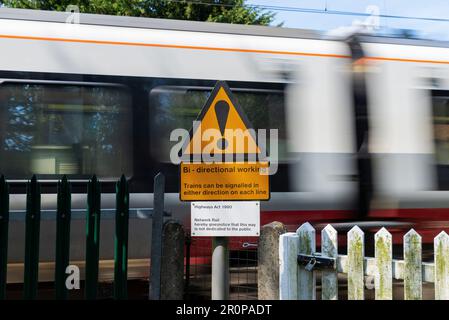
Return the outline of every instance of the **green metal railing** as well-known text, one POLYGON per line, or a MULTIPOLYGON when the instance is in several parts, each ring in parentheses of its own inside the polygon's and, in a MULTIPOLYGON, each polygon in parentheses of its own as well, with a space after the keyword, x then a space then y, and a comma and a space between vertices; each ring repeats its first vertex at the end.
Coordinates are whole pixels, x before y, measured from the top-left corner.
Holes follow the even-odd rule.
POLYGON ((0 299, 5 299, 6 293, 7 268, 8 240, 9 209, 9 189, 4 176, 2 175, 0 178, 0 299))
POLYGON ((66 275, 66 269, 69 264, 70 244, 70 233, 71 211, 71 187, 65 175, 58 184, 56 223, 56 246, 55 269, 55 293, 56 299, 67 299, 68 291, 65 283, 66 275))
POLYGON ((129 195, 128 186, 125 178, 123 175, 116 186, 116 201, 115 232, 114 255, 115 259, 114 264, 114 295, 116 299, 127 299, 127 265, 128 253, 128 232, 129 210, 129 195))
POLYGON ((40 222, 41 218, 40 213, 41 201, 40 186, 35 175, 34 175, 31 180, 27 185, 26 215, 25 248, 24 275, 24 299, 35 299, 37 294, 38 280, 39 248, 40 222))
MULTIPOLYGON (((40 184, 34 175, 27 185, 25 230, 24 289, 23 293, 24 299, 36 299, 38 290, 39 252, 39 241, 41 214, 41 199, 40 184)), ((99 179, 95 175, 89 181, 87 187, 86 232, 85 279, 85 299, 97 299, 99 265, 101 200, 101 191, 99 179)), ((55 299, 68 299, 68 290, 66 286, 66 271, 70 261, 71 192, 71 185, 65 175, 57 184, 56 237, 55 276, 55 299)), ((116 184, 116 205, 114 251, 114 299, 127 299, 128 237, 129 213, 129 193, 128 182, 123 175, 116 184)), ((9 210, 9 186, 4 176, 0 176, 0 300, 6 298, 9 210)), ((161 222, 163 214, 163 200, 164 178, 160 173, 155 180, 155 207, 154 212, 157 222, 161 222)), ((155 246, 156 249, 160 247, 160 238, 155 246)), ((160 257, 154 259, 160 261, 160 257)))
POLYGON ((90 300, 95 299, 97 295, 98 281, 99 257, 100 226, 101 206, 101 191, 100 184, 95 174, 90 180, 88 184, 86 221, 86 239, 85 282, 85 297, 90 300))

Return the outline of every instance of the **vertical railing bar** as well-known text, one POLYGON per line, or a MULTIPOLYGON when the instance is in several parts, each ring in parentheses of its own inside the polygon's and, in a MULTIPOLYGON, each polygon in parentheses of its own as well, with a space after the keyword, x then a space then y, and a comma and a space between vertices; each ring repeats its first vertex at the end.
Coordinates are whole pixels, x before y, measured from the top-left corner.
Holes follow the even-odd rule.
POLYGON ((96 299, 97 295, 98 281, 99 257, 100 224, 101 200, 101 195, 100 184, 95 174, 90 180, 88 184, 87 209, 86 216, 86 246, 85 289, 85 295, 86 299, 91 300, 96 299))
POLYGON ((37 294, 39 259, 39 245, 40 223, 40 204, 41 200, 40 195, 40 187, 34 174, 27 186, 26 222, 25 242, 24 283, 24 298, 28 300, 35 299, 37 294))
POLYGON ((128 263, 127 265, 128 251, 128 235, 129 213, 129 199, 128 182, 123 174, 121 178, 116 185, 116 209, 115 226, 114 259, 115 257, 114 266, 114 297, 117 299, 127 299, 127 271, 128 263))
POLYGON ((8 251, 8 236, 9 214, 9 187, 3 174, 0 178, 0 301, 6 298, 7 273, 8 251))
POLYGON ((149 299, 154 300, 159 300, 161 291, 161 268, 162 246, 163 217, 164 207, 164 200, 165 178, 162 173, 158 173, 154 179, 154 201, 153 205, 154 207, 152 225, 151 261, 150 272, 149 299))
POLYGON ((64 175, 61 181, 58 182, 56 225, 56 241, 55 276, 55 293, 56 299, 67 299, 68 293, 65 282, 66 276, 66 269, 69 264, 70 248, 70 233, 71 211, 71 188, 66 176, 64 175))

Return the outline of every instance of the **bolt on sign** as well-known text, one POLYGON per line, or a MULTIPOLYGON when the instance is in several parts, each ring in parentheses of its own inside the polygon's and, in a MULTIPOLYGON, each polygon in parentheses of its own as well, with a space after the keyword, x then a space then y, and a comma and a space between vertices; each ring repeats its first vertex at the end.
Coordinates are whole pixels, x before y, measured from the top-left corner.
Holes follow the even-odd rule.
POLYGON ((263 148, 258 145, 255 131, 227 84, 223 81, 218 81, 216 85, 194 124, 189 136, 181 150, 180 179, 180 201, 221 201, 244 200, 269 200, 270 196, 269 179, 269 163, 260 158, 265 154, 263 148))

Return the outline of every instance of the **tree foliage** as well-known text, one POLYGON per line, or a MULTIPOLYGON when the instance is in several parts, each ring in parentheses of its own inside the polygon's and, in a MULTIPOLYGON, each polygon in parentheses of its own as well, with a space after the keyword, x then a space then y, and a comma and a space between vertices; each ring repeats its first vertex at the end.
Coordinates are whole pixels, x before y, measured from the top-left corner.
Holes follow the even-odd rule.
POLYGON ((65 11, 68 5, 77 5, 82 13, 91 13, 142 17, 175 19, 243 24, 269 25, 273 20, 275 14, 262 9, 247 5, 244 0, 4 0, 0 2, 7 7, 16 8, 37 9, 46 10, 65 11))

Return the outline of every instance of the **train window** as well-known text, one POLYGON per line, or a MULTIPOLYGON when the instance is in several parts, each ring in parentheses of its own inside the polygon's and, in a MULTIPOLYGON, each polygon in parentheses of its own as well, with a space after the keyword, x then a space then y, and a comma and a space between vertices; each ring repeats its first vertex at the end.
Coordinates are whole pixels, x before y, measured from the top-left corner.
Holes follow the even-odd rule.
POLYGON ((94 173, 101 178, 117 178, 122 172, 128 176, 132 174, 132 149, 131 137, 132 131, 131 98, 126 88, 117 86, 40 83, 5 82, 0 85, 0 118, 2 122, 0 129, 1 148, 0 153, 1 172, 11 179, 27 179, 32 174, 38 174, 40 179, 54 179, 58 175, 69 174, 71 179, 86 178, 94 173))
POLYGON ((441 190, 449 190, 449 91, 434 91, 432 97, 433 113, 434 133, 435 155, 435 159, 437 167, 438 187, 441 190))
MULTIPOLYGON (((170 142, 170 135, 171 131, 177 128, 183 128, 189 131, 192 126, 192 123, 197 117, 200 111, 210 94, 213 88, 205 87, 160 86, 159 86, 152 89, 150 93, 150 101, 153 112, 152 138, 151 149, 153 156, 159 161, 165 163, 170 162, 170 147, 177 142, 170 142)), ((255 129, 267 129, 267 141, 269 137, 269 129, 278 129, 278 137, 279 161, 286 160, 286 134, 284 104, 284 96, 282 90, 231 88, 240 105, 245 112, 255 129)), ((269 153, 269 145, 267 149, 269 153)))

